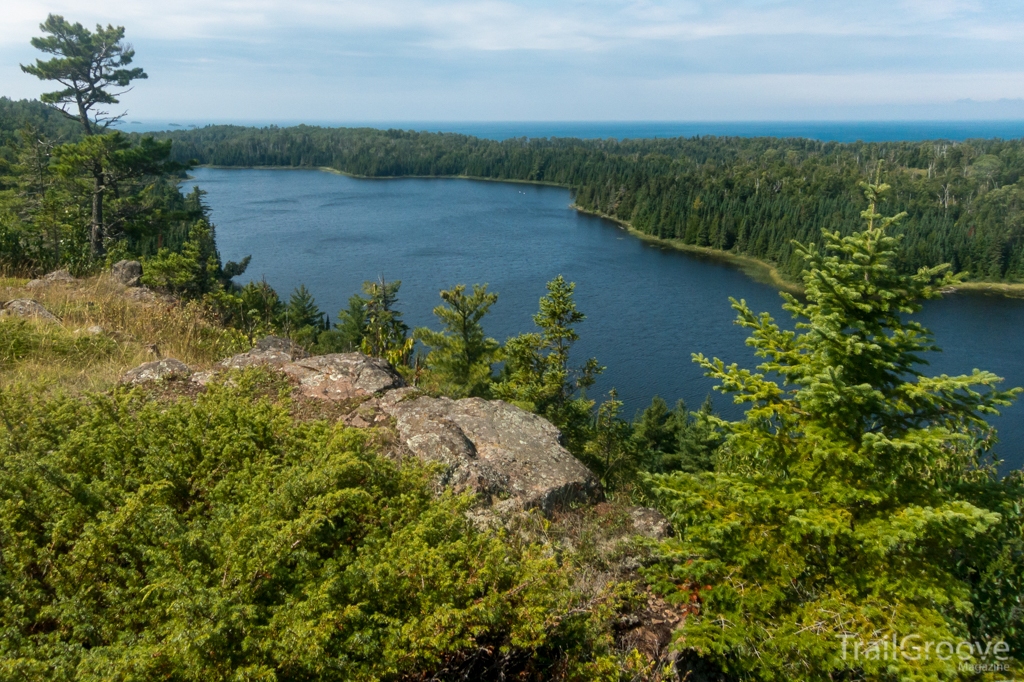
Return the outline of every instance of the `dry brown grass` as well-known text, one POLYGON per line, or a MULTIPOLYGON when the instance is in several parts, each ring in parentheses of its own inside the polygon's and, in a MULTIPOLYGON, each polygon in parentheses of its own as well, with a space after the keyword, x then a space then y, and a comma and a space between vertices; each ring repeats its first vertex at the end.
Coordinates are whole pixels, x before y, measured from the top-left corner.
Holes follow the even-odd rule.
POLYGON ((0 302, 23 297, 36 300, 61 319, 59 323, 0 317, 0 383, 27 382, 76 391, 105 389, 114 384, 126 370, 158 357, 174 357, 194 368, 201 368, 249 346, 243 334, 217 326, 201 304, 162 301, 147 303, 127 299, 124 288, 103 275, 68 284, 54 283, 41 288, 25 289, 26 279, 0 278, 0 302), (103 329, 101 334, 91 334, 85 330, 95 325, 103 329))

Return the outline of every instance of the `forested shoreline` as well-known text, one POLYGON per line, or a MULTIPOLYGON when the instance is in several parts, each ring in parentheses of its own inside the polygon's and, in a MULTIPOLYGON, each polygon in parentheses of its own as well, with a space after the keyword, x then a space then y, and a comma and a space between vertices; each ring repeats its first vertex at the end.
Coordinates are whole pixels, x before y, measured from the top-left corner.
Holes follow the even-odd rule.
POLYGON ((362 177, 449 176, 550 183, 570 188, 576 206, 627 223, 643 234, 755 258, 777 267, 784 277, 795 280, 804 266, 792 243, 820 243, 822 229, 848 234, 860 225, 862 205, 857 183, 871 178, 881 162, 885 181, 894 187, 885 210, 908 213, 900 232, 904 235, 898 266, 904 273, 945 262, 974 281, 1024 282, 1024 183, 1024 147, 1020 140, 988 140, 879 143, 826 143, 803 139, 712 137, 637 140, 517 139, 494 141, 457 134, 355 128, 210 126, 200 129, 159 133, 157 138, 174 140, 172 159, 226 167, 325 167, 362 177))

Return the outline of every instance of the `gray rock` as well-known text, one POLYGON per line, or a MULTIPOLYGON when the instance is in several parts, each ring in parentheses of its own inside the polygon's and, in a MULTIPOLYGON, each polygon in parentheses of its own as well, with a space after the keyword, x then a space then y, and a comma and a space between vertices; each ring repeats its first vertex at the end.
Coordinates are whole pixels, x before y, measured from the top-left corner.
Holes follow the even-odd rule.
POLYGON ((664 539, 672 534, 671 522, 662 513, 655 509, 647 507, 636 507, 630 512, 634 533, 654 539, 664 539))
POLYGON ((300 346, 287 339, 274 336, 269 336, 262 339, 250 350, 220 361, 217 365, 222 368, 241 368, 258 365, 266 365, 280 367, 293 361, 308 358, 309 354, 300 346))
POLYGON ((601 492, 596 476, 559 444, 559 430, 544 419, 505 402, 472 398, 455 401, 447 398, 420 397, 383 407, 395 420, 401 440, 414 455, 425 461, 442 463, 444 467, 439 483, 460 491, 469 490, 480 494, 484 502, 492 503, 499 512, 539 507, 546 515, 576 502, 588 502, 600 498, 601 492))
POLYGON ((412 399, 422 393, 416 387, 407 387, 390 390, 381 395, 377 402, 380 407, 386 409, 392 407, 401 401, 412 399))
POLYGON ((189 367, 178 360, 171 358, 167 358, 145 363, 129 371, 122 376, 121 383, 134 385, 176 378, 187 378, 191 373, 189 367))
POLYGON ((124 292, 124 296, 130 300, 138 302, 149 303, 157 302, 158 298, 154 292, 145 287, 139 287, 137 288, 131 288, 124 292))
POLYGON ((190 381, 194 384, 205 387, 215 379, 220 373, 214 370, 204 370, 191 374, 190 381))
POLYGON ((404 381, 386 361, 366 356, 360 353, 345 353, 310 357, 283 365, 281 369, 299 383, 298 392, 308 397, 330 400, 346 400, 351 398, 369 396, 385 391, 406 386, 404 381))
POLYGON ((4 303, 0 309, 0 316, 11 316, 27 318, 35 318, 54 322, 59 321, 57 317, 51 313, 43 306, 34 300, 30 299, 16 299, 4 303))
POLYGON ((39 279, 30 280, 25 286, 29 289, 34 289, 44 287, 56 283, 60 283, 65 284, 77 281, 66 269, 62 269, 50 273, 39 279))
POLYGON ((142 267, 140 261, 130 260, 120 260, 111 267, 111 277, 116 281, 128 287, 137 287, 141 285, 142 267))
POLYGON ((76 278, 71 275, 68 270, 62 269, 50 273, 44 276, 42 279, 47 282, 51 282, 72 283, 76 281, 76 278))
POLYGON ((163 303, 168 305, 172 305, 178 302, 173 296, 156 292, 143 286, 127 288, 122 295, 129 300, 140 303, 151 304, 156 304, 163 303))

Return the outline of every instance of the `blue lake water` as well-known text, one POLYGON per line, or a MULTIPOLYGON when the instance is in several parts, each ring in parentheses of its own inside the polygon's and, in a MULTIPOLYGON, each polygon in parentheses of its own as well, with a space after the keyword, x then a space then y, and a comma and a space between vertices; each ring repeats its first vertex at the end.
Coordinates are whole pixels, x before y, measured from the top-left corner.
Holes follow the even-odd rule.
POLYGON ((127 122, 120 127, 127 132, 149 132, 200 127, 214 123, 228 123, 259 127, 271 125, 287 126, 303 123, 328 127, 365 127, 433 132, 451 132, 496 140, 519 137, 543 138, 552 137, 591 139, 628 139, 706 136, 771 137, 799 137, 825 141, 845 142, 864 141, 870 142, 944 139, 957 141, 981 138, 1011 139, 1024 137, 1024 120, 906 121, 730 121, 684 122, 662 121, 614 121, 608 122, 534 121, 443 122, 439 121, 339 122, 302 120, 274 121, 225 121, 183 121, 179 122, 149 121, 127 122))
MULTIPOLYGON (((745 299, 755 311, 768 311, 790 324, 775 290, 722 263, 652 246, 629 235, 610 222, 571 210, 568 190, 540 186, 448 179, 363 180, 312 170, 229 170, 196 168, 191 182, 207 191, 222 257, 230 261, 253 255, 244 280, 264 278, 285 297, 303 282, 332 319, 367 279, 401 279, 400 307, 409 326, 436 326, 430 310, 441 302, 437 292, 458 283, 486 283, 500 298, 485 322, 486 333, 500 340, 533 328, 532 319, 546 282, 561 274, 577 284, 575 300, 588 319, 579 326, 578 359, 594 356, 608 368, 591 394, 594 398, 615 386, 630 417, 658 394, 671 403, 680 398, 695 410, 714 385, 690 359, 694 351, 752 368, 757 362, 744 343, 745 331, 734 325, 729 296, 745 299)), ((1006 386, 1024 386, 1024 301, 959 293, 929 304, 919 318, 934 331, 944 353, 930 355, 931 373, 966 373, 978 366, 1006 378, 1006 386)), ((1024 465, 1024 406, 1016 404, 995 421, 1003 441, 997 451, 1013 467, 1024 465)), ((741 414, 728 398, 716 393, 715 408, 731 418, 741 414)))

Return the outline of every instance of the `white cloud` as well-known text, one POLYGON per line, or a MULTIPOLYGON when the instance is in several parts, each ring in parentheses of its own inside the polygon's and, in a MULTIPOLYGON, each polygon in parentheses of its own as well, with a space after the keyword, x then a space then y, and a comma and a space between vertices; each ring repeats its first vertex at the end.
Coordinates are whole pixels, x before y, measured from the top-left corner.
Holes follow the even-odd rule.
POLYGON ((287 28, 334 32, 341 35, 370 32, 403 32, 409 42, 440 48, 489 50, 502 49, 587 50, 633 41, 654 40, 670 41, 742 35, 816 35, 866 36, 932 33, 939 35, 970 35, 1005 40, 1015 39, 1024 11, 1014 11, 1015 17, 980 11, 974 3, 957 0, 902 0, 895 5, 875 0, 858 3, 814 2, 726 2, 707 0, 700 2, 590 2, 533 4, 508 0, 246 0, 177 0, 172 3, 107 0, 100 5, 93 0, 8 0, 4 23, 0 24, 0 44, 26 43, 49 11, 87 24, 112 23, 128 26, 130 36, 171 40, 254 36, 287 28))
POLYGON ((142 110, 182 103, 193 108, 251 110, 248 91, 255 91, 283 116, 327 118, 344 106, 345 118, 397 117, 424 110, 426 101, 440 118, 520 116, 577 118, 624 117, 755 116, 763 104, 778 108, 846 107, 1024 97, 1024 3, 1014 0, 863 0, 858 3, 821 0, 484 0, 186 0, 156 2, 132 0, 6 0, 0 28, 0 94, 27 96, 39 93, 41 84, 19 72, 16 65, 36 57, 28 43, 49 11, 90 26, 98 22, 124 26, 152 80, 130 95, 142 110), (198 94, 207 83, 208 97, 198 94))

